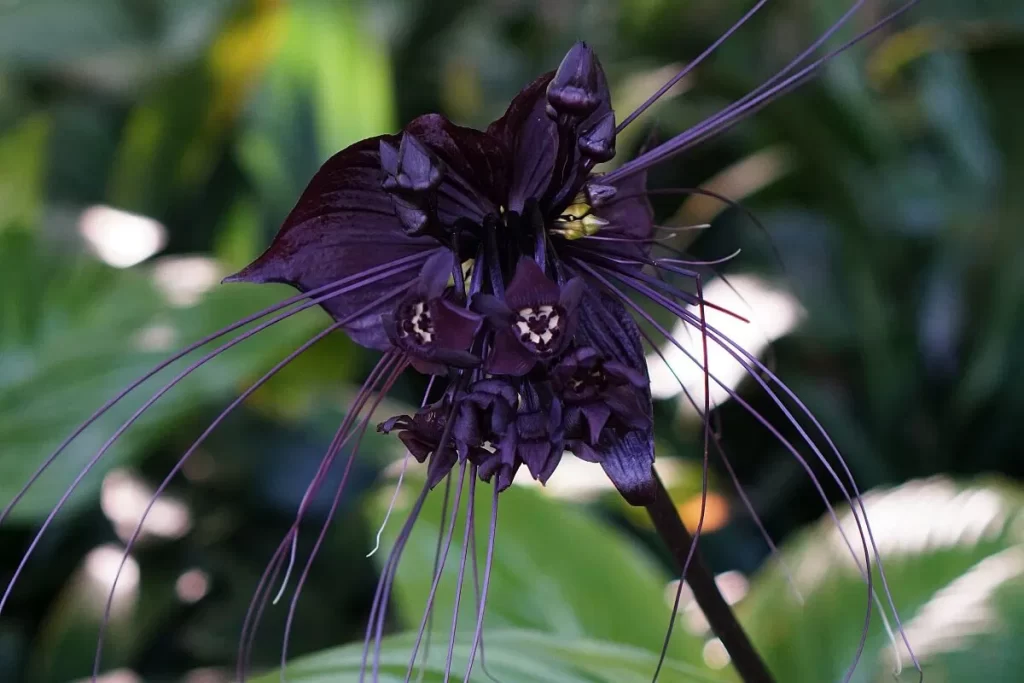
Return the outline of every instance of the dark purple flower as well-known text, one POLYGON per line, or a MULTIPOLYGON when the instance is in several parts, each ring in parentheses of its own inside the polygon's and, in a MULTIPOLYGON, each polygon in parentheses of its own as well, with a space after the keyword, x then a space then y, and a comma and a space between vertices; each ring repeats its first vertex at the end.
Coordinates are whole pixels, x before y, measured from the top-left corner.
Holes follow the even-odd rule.
POLYGON ((581 347, 566 355, 552 371, 554 382, 566 407, 565 424, 569 437, 568 446, 577 456, 589 461, 600 462, 597 452, 604 430, 626 432, 650 427, 650 418, 642 397, 649 380, 645 375, 619 361, 604 359, 597 350, 589 347, 581 347))
POLYGON ((524 376, 539 363, 553 359, 566 348, 571 341, 576 326, 577 309, 584 285, 581 278, 574 278, 561 287, 549 278, 535 262, 524 257, 519 263, 514 276, 503 297, 485 294, 474 297, 472 304, 473 309, 487 315, 494 328, 494 337, 490 354, 485 365, 486 371, 496 375, 524 376))
POLYGON ((515 424, 516 454, 527 466, 534 479, 546 483, 557 467, 565 449, 565 433, 566 429, 562 403, 558 398, 548 394, 546 385, 524 387, 526 393, 516 416, 515 424))
MULTIPOLYGON (((704 320, 703 269, 679 258, 655 256, 653 216, 646 189, 646 170, 726 130, 821 69, 837 52, 809 62, 819 47, 855 12, 850 11, 775 77, 697 125, 601 174, 594 167, 616 156, 616 135, 712 52, 704 52, 618 125, 604 72, 589 46, 574 44, 557 69, 534 80, 514 98, 503 116, 482 131, 459 126, 434 113, 415 119, 398 133, 360 141, 330 158, 313 177, 267 251, 226 282, 284 282, 301 294, 195 343, 146 374, 97 411, 54 452, 0 514, 0 523, 65 448, 125 395, 186 354, 283 309, 293 307, 221 344, 167 383, 108 440, 58 502, 26 552, 0 602, 1 612, 37 543, 84 476, 149 406, 208 360, 296 312, 319 304, 335 322, 272 368, 226 409, 191 447, 158 489, 160 493, 221 420, 285 365, 336 329, 360 344, 385 353, 354 400, 288 532, 268 566, 245 626, 238 678, 243 681, 253 631, 278 571, 292 563, 300 521, 345 444, 355 439, 334 504, 341 496, 355 452, 376 408, 409 364, 434 376, 420 410, 390 418, 378 426, 383 433, 396 431, 413 458, 428 465, 426 482, 388 560, 372 606, 366 644, 380 643, 394 571, 428 491, 443 481, 453 486, 455 511, 468 484, 467 539, 472 528, 473 496, 478 479, 491 483, 493 494, 487 558, 494 549, 498 498, 524 463, 533 477, 545 483, 557 469, 566 449, 601 466, 627 502, 647 506, 655 498, 653 411, 644 352, 665 340, 690 353, 648 308, 655 307, 690 326, 706 350, 690 358, 704 369, 707 384, 719 381, 707 368, 707 346, 717 346, 740 364, 818 459, 828 462, 815 441, 827 442, 838 463, 843 460, 808 411, 768 368, 704 320)), ((786 437, 731 388, 721 385, 806 467, 805 458, 786 437)), ((481 639, 487 584, 485 579, 468 663, 471 670, 481 639)), ((837 476, 833 480, 851 502, 859 496, 855 481, 837 476)), ((326 530, 326 524, 298 582, 300 586, 326 530)), ((442 552, 434 576, 434 590, 445 566, 442 552)), ((867 549, 871 531, 865 522, 861 540, 867 549)), ((898 12, 857 37, 872 34, 898 12)), ((377 678, 380 656, 373 656, 372 675, 377 678)), ((707 419, 708 401, 696 409, 707 419)), ((289 629, 298 593, 289 606, 289 629)), ((126 544, 130 551, 142 526, 126 544)))
POLYGON ((453 431, 457 449, 462 459, 467 459, 477 465, 480 478, 488 482, 497 475, 497 490, 504 490, 510 485, 522 461, 517 456, 514 423, 520 399, 514 385, 503 379, 491 378, 479 380, 472 385, 460 402, 459 411, 453 431))
POLYGON ((393 312, 382 315, 382 323, 391 343, 408 355, 410 363, 419 371, 429 374, 446 374, 450 368, 471 368, 480 364, 480 358, 470 353, 470 349, 482 325, 483 317, 455 303, 446 293, 448 280, 455 268, 459 268, 450 252, 442 251, 430 257, 424 266, 419 278, 398 303, 393 312))

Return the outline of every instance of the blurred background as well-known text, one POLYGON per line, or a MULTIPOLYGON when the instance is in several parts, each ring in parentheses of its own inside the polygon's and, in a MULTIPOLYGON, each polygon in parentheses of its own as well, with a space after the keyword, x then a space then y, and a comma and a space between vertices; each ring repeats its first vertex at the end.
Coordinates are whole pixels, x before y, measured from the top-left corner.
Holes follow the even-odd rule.
MULTIPOLYGON (((319 164, 338 149, 432 111, 481 128, 501 114, 516 90, 557 63, 574 40, 587 39, 603 60, 621 118, 750 8, 747 0, 566 0, 5 0, 0 3, 0 504, 10 501, 48 452, 116 391, 172 351, 291 294, 287 288, 215 285, 261 252, 319 164)), ((816 80, 725 135, 653 171, 651 188, 704 187, 744 203, 761 221, 706 197, 664 193, 653 198, 660 224, 712 226, 685 232, 672 244, 703 260, 742 252, 712 273, 708 297, 752 319, 727 329, 798 394, 834 440, 862 489, 896 604, 930 681, 1024 681, 1024 488, 1024 267, 1024 128, 1021 124, 1024 10, 1013 0, 928 0, 870 41, 835 60, 816 80)), ((337 424, 376 357, 336 334, 304 355, 246 402, 192 456, 151 511, 114 592, 103 661, 104 683, 232 681, 241 623, 261 572, 287 529, 337 424)), ((491 672, 501 681, 648 681, 667 622, 674 568, 642 515, 622 504, 596 467, 567 460, 547 488, 515 487, 504 496, 486 633, 491 672)), ((714 424, 748 504, 713 451, 703 551, 779 681, 839 681, 855 655, 868 594, 825 506, 829 501, 861 549, 838 488, 805 444, 813 476, 743 408, 721 392, 714 424), (782 549, 773 555, 755 519, 782 549)), ((269 329, 206 365, 145 413, 82 481, 35 550, 0 616, 0 681, 38 683, 78 681, 91 671, 98 626, 124 548, 152 495, 186 448, 239 392, 326 323, 323 313, 308 311, 269 329)), ((367 436, 337 518, 302 593, 289 651, 297 656, 361 640, 378 572, 409 502, 401 496, 378 553, 367 559, 394 487, 399 441, 367 436)), ((684 130, 770 77, 846 10, 841 0, 777 0, 621 137, 620 158, 684 130)), ((700 375, 666 348, 666 361, 651 355, 660 466, 686 523, 694 526, 700 509, 701 428, 671 371, 700 394, 700 375)), ((29 492, 0 528, 0 584, 7 585, 40 524, 102 443, 172 374, 148 384, 86 432, 29 492)), ((685 594, 664 681, 732 681, 728 659, 685 594)), ((417 628, 427 591, 441 511, 433 500, 409 546, 390 610, 389 632, 417 628)), ((359 645, 331 650, 297 666, 289 680, 357 680, 359 645)), ((876 611, 855 681, 890 681, 897 658, 876 611)), ((757 384, 715 356, 711 366, 796 444, 800 435, 757 384)), ((255 672, 277 666, 286 601, 267 610, 253 650, 255 672)), ((409 376, 392 392, 381 419, 419 400, 423 379, 409 376)), ((298 551, 307 552, 330 508, 325 494, 307 514, 298 551)), ((869 0, 842 35, 865 29, 891 6, 869 0)), ((400 676, 410 642, 399 635, 384 644, 400 676)), ((430 652, 426 680, 441 680, 442 638, 430 652)), ((438 597, 444 625, 455 597, 451 579, 438 597)))

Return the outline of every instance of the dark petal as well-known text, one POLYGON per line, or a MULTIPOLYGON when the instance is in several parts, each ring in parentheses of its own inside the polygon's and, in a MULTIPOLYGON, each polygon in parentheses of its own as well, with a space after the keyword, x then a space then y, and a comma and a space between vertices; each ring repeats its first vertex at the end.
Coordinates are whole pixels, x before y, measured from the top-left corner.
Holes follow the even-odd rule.
POLYGON ((542 470, 535 474, 535 478, 543 484, 546 484, 550 477, 554 472, 559 464, 563 454, 561 447, 556 450, 552 449, 546 464, 542 470))
POLYGON ((471 346, 483 323, 483 317, 449 301, 441 299, 432 301, 430 306, 435 334, 435 344, 442 348, 463 351, 468 350, 471 346))
POLYGON ((614 413, 619 420, 633 429, 648 429, 651 425, 651 417, 645 413, 641 394, 633 389, 626 387, 620 387, 614 390, 606 392, 605 397, 606 406, 614 413))
POLYGON ((399 426, 408 425, 411 421, 410 417, 406 415, 399 415, 390 418, 378 424, 377 429, 378 432, 384 434, 389 434, 394 429, 399 426))
POLYGON ((560 301, 560 289, 557 283, 550 279, 538 265, 531 259, 523 257, 519 262, 513 278, 506 291, 505 300, 508 306, 514 311, 519 309, 541 305, 554 305, 560 301))
POLYGON ((585 116, 591 113, 604 101, 608 98, 607 88, 600 65, 592 50, 584 42, 577 42, 564 57, 546 90, 547 99, 555 114, 566 113, 577 116, 585 116))
POLYGON ((630 384, 635 387, 640 388, 645 387, 648 383, 646 375, 637 370, 617 361, 610 360, 603 363, 603 369, 609 376, 630 384))
POLYGON ((642 393, 649 397, 647 368, 640 331, 636 323, 619 301, 599 293, 599 286, 584 289, 584 295, 580 303, 580 316, 577 333, 577 342, 583 345, 589 345, 599 352, 606 362, 616 361, 640 374, 644 379, 642 393))
POLYGON ((495 375, 520 376, 527 374, 537 363, 537 359, 521 345, 511 330, 506 328, 495 332, 492 351, 485 364, 485 369, 490 373, 495 375))
POLYGON ((585 189, 587 200, 591 207, 595 208, 599 208, 605 205, 615 197, 617 193, 616 187, 611 185, 604 185, 595 182, 588 183, 585 189))
POLYGON ((489 482, 493 477, 502 467, 502 460, 496 455, 488 455, 481 457, 477 457, 478 474, 481 479, 489 482))
POLYGON ((518 395, 515 388, 507 381, 496 379, 486 379, 475 382, 471 387, 471 391, 485 393, 501 398, 509 405, 515 407, 518 401, 518 395))
POLYGON ((439 159, 412 134, 405 131, 401 136, 398 150, 385 140, 381 141, 379 150, 381 158, 381 166, 386 175, 383 185, 384 189, 412 193, 423 193, 437 188, 442 180, 444 169, 439 159))
POLYGON ((517 453, 524 463, 525 463, 534 479, 539 479, 541 473, 545 471, 551 452, 551 444, 546 442, 526 442, 520 441, 517 449, 517 453))
POLYGON ((512 484, 516 474, 521 464, 521 462, 517 460, 512 465, 504 464, 498 472, 498 491, 501 492, 509 488, 512 484))
POLYGON ((482 480, 489 481, 497 475, 497 487, 499 492, 508 488, 512 483, 521 463, 515 455, 515 439, 514 435, 503 440, 501 446, 494 453, 479 448, 473 460, 478 466, 478 474, 482 480))
POLYGON ((398 436, 411 454, 415 457, 418 462, 424 462, 433 449, 432 446, 420 440, 414 432, 408 431, 401 431, 398 436))
POLYGON ((496 296, 488 294, 475 294, 471 300, 471 310, 478 313, 495 322, 505 324, 510 324, 514 318, 514 314, 502 299, 496 296))
POLYGON ((410 355, 409 358, 410 365, 421 374, 428 375, 442 376, 447 374, 449 368, 447 364, 439 360, 437 361, 431 360, 421 357, 410 355))
MULTIPOLYGON (((390 196, 380 187, 381 175, 379 150, 379 137, 357 143, 333 156, 316 173, 269 248, 254 263, 224 281, 257 283, 284 282, 305 292, 415 254, 430 254, 442 250, 434 239, 408 236, 395 213, 390 196)), ((386 277, 358 289, 325 301, 320 305, 336 320, 345 319, 397 287, 414 281, 418 270, 410 269, 386 277)), ((392 310, 395 304, 393 299, 369 310, 344 326, 350 337, 359 344, 382 350, 391 348, 381 323, 381 315, 392 310)))
POLYGON ((551 377, 559 387, 563 387, 571 380, 578 370, 578 364, 571 352, 557 364, 551 371, 551 377))
POLYGON ((474 406, 468 403, 463 402, 459 407, 459 411, 452 429, 453 436, 457 442, 473 445, 477 445, 481 443, 483 439, 483 435, 480 429, 478 414, 474 406))
POLYGON ((600 463, 603 456, 583 440, 571 439, 566 442, 566 448, 572 452, 576 457, 587 462, 600 463))
POLYGON ((443 372, 432 374, 445 374, 449 368, 462 368, 466 369, 480 366, 482 362, 481 358, 467 351, 437 347, 431 347, 428 352, 424 357, 427 360, 441 364, 445 366, 443 372))
POLYGON ((555 379, 563 384, 572 379, 579 369, 592 367, 599 358, 600 354, 594 349, 590 347, 578 347, 565 355, 556 367, 552 370, 552 374, 555 379))
POLYGON ((504 435, 509 428, 514 418, 514 403, 510 403, 504 400, 496 400, 492 407, 490 429, 493 434, 504 435))
POLYGON ((445 478, 457 462, 457 453, 450 447, 446 447, 441 452, 437 452, 432 456, 428 466, 427 481, 429 487, 433 488, 445 478))
POLYGON ((550 430, 548 416, 540 412, 525 412, 519 414, 517 421, 517 427, 519 435, 521 441, 526 440, 542 440, 546 445, 550 445, 548 442, 550 430))
POLYGON ((518 436, 517 432, 514 428, 510 428, 504 434, 499 444, 497 451, 503 462, 510 463, 518 462, 516 454, 518 446, 518 436))
MULTIPOLYGON (((654 442, 652 424, 653 408, 649 390, 649 382, 645 382, 644 386, 628 391, 636 400, 635 414, 646 423, 646 427, 620 435, 605 432, 595 451, 607 474, 628 502, 635 505, 647 504, 653 494, 653 480, 654 442)), ((596 293, 588 289, 580 306, 581 312, 578 335, 582 341, 594 347, 607 359, 617 361, 641 374, 647 380, 647 369, 640 333, 635 322, 619 301, 596 293)))
MULTIPOLYGON (((548 432, 554 435, 557 434, 557 440, 561 441, 564 436, 563 425, 563 405, 561 401, 553 397, 548 413, 548 432)), ((551 436, 553 441, 556 437, 551 436)))
POLYGON ((612 412, 612 407, 594 402, 580 406, 589 428, 589 440, 590 444, 598 444, 601 432, 606 424, 612 412))
POLYGON ((654 233, 653 211, 647 196, 646 186, 647 182, 646 173, 636 173, 615 183, 616 194, 614 198, 604 206, 600 212, 600 217, 608 221, 609 225, 603 230, 602 234, 639 239, 650 239, 654 233))
POLYGON ((589 167, 583 164, 584 156, 578 145, 578 130, 591 130, 611 109, 609 92, 603 70, 591 51, 584 44, 578 44, 568 54, 558 72, 542 76, 522 90, 513 100, 503 117, 491 124, 488 133, 501 140, 509 151, 512 164, 507 209, 521 214, 528 200, 568 200, 578 190, 589 167), (547 112, 554 105, 571 118, 556 122, 547 112), (559 169, 554 167, 559 158, 559 169))
MULTIPOLYGON (((472 344, 472 334, 465 338, 466 331, 472 332, 480 326, 480 320, 467 324, 458 312, 448 314, 449 318, 443 318, 446 323, 451 323, 452 328, 446 332, 448 342, 465 341, 462 348, 446 345, 443 338, 437 334, 437 322, 436 312, 443 309, 443 304, 452 305, 448 302, 438 301, 431 304, 431 311, 435 321, 435 339, 433 343, 423 345, 416 343, 414 335, 400 336, 398 324, 392 312, 381 315, 381 325, 392 345, 405 352, 411 365, 419 372, 430 375, 446 375, 450 368, 474 368, 481 364, 481 358, 465 350, 472 344)), ((461 310, 453 306, 457 311, 461 310)))
POLYGON ((403 227, 410 236, 416 236, 424 234, 430 223, 430 213, 418 204, 398 196, 392 196, 392 201, 394 208, 395 214, 401 223, 403 227))
POLYGON ((455 263, 455 255, 449 251, 440 251, 429 258, 421 270, 417 285, 418 293, 427 300, 439 298, 445 290, 449 278, 452 274, 455 263))
POLYGON ((553 76, 553 71, 540 77, 524 88, 512 101, 504 116, 491 124, 486 132, 502 141, 511 154, 512 166, 508 196, 508 209, 521 214, 527 201, 542 197, 550 185, 556 156, 558 151, 558 138, 556 125, 546 114, 547 101, 545 95, 547 86, 553 76))
POLYGON ((615 436, 608 438, 608 445, 602 443, 600 450, 600 462, 608 477, 628 503, 637 506, 646 505, 653 501, 656 489, 653 470, 653 433, 630 432, 621 437, 615 436))
POLYGON ((403 342, 399 334, 397 323, 393 312, 390 311, 381 315, 380 324, 391 344, 398 348, 403 342))
MULTIPOLYGON (((385 174, 384 187, 389 190, 389 180, 399 174, 399 153, 398 148, 389 142, 389 138, 380 138, 378 150, 381 167, 385 174)), ((397 182, 394 186, 397 187, 397 182)))
POLYGON ((610 111, 599 118, 590 128, 583 132, 578 141, 579 147, 582 153, 599 163, 608 161, 615 156, 616 129, 614 112, 610 111))
POLYGON ((585 283, 582 277, 574 277, 567 282, 561 289, 559 298, 559 302, 564 310, 571 313, 577 308, 585 287, 585 283))
POLYGON ((417 118, 408 124, 404 129, 413 134, 429 148, 447 166, 444 181, 438 189, 437 208, 440 220, 449 227, 457 218, 466 218, 479 224, 485 215, 497 212, 507 193, 511 155, 501 139, 484 132, 459 126, 436 114, 429 114, 417 118))
MULTIPOLYGON (((616 258, 635 260, 644 260, 648 258, 652 245, 644 240, 649 240, 653 236, 654 228, 653 211, 646 193, 646 175, 642 172, 627 177, 615 184, 615 195, 595 212, 598 217, 609 223, 601 229, 600 235, 609 237, 624 238, 633 241, 621 241, 617 242, 580 240, 580 247, 616 258)), ((621 267, 641 269, 643 265, 632 265, 626 264, 621 267)))

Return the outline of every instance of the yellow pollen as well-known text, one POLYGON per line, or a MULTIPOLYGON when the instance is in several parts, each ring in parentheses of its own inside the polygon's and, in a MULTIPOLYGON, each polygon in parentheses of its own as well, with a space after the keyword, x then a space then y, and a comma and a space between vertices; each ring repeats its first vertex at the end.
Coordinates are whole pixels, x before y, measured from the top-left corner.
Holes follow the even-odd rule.
POLYGON ((561 216, 556 219, 554 228, 549 229, 551 233, 559 235, 569 240, 581 239, 595 234, 608 225, 608 221, 601 218, 592 213, 593 209, 582 196, 577 196, 572 204, 565 209, 561 216))
MULTIPOLYGON (((463 272, 463 278, 468 281, 470 278, 475 259, 470 258, 460 264, 463 272)), ((453 287, 455 284, 454 275, 450 275, 446 283, 446 287, 453 287)))

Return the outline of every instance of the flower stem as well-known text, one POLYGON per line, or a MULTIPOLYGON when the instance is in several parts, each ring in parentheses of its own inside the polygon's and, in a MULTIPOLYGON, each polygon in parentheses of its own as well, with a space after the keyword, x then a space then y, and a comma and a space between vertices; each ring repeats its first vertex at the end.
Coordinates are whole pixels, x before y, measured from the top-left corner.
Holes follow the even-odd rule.
MULTIPOLYGON (((698 549, 691 561, 686 580, 698 604, 711 627, 729 654, 733 665, 744 683, 774 683, 774 679, 716 585, 713 575, 702 559, 698 549)), ((666 544, 678 564, 682 566, 694 540, 680 518, 677 510, 660 479, 655 475, 657 491, 655 499, 646 509, 659 535, 666 544)))

